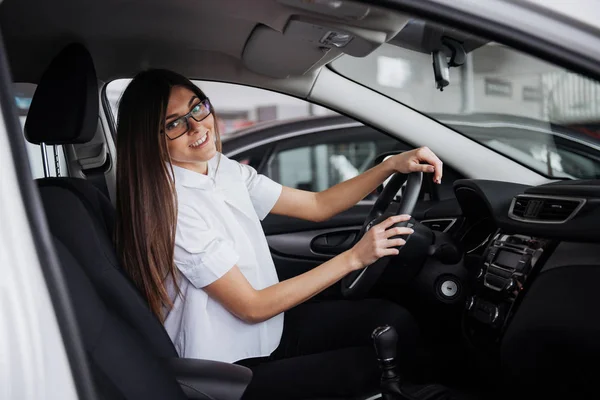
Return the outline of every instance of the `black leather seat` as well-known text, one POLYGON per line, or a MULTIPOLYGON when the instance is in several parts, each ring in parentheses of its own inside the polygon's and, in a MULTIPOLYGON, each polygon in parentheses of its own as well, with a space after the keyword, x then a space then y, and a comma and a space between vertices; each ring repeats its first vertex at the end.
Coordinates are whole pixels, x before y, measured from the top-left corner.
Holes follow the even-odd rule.
MULTIPOLYGON (((45 178, 37 181, 48 224, 64 273, 96 388, 101 398, 118 399, 240 399, 251 378, 251 370, 240 366, 203 360, 180 359, 163 326, 150 311, 141 295, 120 268, 112 240, 115 213, 112 204, 101 192, 84 179, 66 178, 45 178)), ((97 80, 91 56, 82 45, 70 45, 57 56, 41 79, 32 102, 25 127, 27 139, 34 143, 58 144, 81 143, 91 140, 95 132, 99 112, 97 80)))

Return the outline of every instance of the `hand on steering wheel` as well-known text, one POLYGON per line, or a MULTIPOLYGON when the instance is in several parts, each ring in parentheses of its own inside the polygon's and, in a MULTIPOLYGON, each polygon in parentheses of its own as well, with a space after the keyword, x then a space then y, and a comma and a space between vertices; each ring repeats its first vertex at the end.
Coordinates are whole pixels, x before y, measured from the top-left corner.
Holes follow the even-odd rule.
POLYGON ((411 216, 404 214, 389 217, 382 222, 371 227, 358 242, 353 247, 350 251, 353 260, 352 265, 354 270, 361 269, 372 264, 381 258, 387 256, 394 256, 399 254, 399 247, 406 244, 406 240, 398 236, 409 235, 415 231, 411 228, 394 226, 399 223, 409 221, 411 216))
POLYGON ((361 259, 361 266, 351 272, 342 279, 342 294, 348 298, 355 298, 365 296, 376 282, 391 259, 398 255, 400 251, 396 247, 400 242, 390 243, 389 238, 397 237, 399 231, 408 236, 410 231, 412 236, 412 230, 407 227, 412 212, 418 199, 423 177, 423 172, 414 172, 408 175, 395 174, 381 193, 367 217, 359 235, 361 239, 355 246, 362 249, 366 242, 374 248, 373 240, 377 240, 379 252, 377 257, 371 252, 369 257, 365 256, 361 259), (390 218, 385 217, 386 210, 402 186, 406 181, 406 188, 403 193, 396 215, 390 218), (386 229, 395 225, 394 230, 386 229), (381 238, 388 235, 385 242, 381 238), (370 231, 377 227, 377 231, 370 231), (395 221, 388 225, 389 221, 395 221))
POLYGON ((408 174, 416 172, 427 173, 433 173, 433 181, 438 184, 441 183, 443 172, 443 162, 427 147, 421 147, 419 148, 397 154, 389 158, 386 162, 390 163, 395 171, 404 174, 408 174))

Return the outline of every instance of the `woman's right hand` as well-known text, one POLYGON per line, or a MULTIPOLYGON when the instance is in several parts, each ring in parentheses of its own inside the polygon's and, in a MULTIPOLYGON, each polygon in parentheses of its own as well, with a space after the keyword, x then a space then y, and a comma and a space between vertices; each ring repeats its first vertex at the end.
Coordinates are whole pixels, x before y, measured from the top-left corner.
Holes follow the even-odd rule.
POLYGON ((399 238, 392 238, 395 236, 412 234, 415 230, 405 227, 400 227, 392 228, 392 226, 400 222, 408 221, 411 217, 405 214, 393 216, 374 226, 368 231, 364 235, 349 251, 352 261, 351 265, 353 270, 361 269, 372 264, 382 257, 398 255, 399 251, 396 247, 402 246, 407 242, 403 239, 399 238))

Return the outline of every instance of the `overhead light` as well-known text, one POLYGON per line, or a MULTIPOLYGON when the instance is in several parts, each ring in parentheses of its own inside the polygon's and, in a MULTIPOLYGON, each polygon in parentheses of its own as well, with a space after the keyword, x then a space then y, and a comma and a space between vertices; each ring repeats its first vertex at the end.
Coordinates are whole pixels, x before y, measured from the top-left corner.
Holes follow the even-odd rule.
POLYGON ((343 0, 277 0, 279 3, 317 13, 332 16, 339 18, 354 20, 363 20, 369 13, 371 8, 367 5, 343 0))
POLYGON ((340 8, 342 6, 343 2, 344 1, 338 0, 303 0, 303 3, 308 4, 313 4, 319 6, 325 6, 334 9, 340 8))
POLYGON ((346 33, 339 32, 333 31, 329 31, 320 39, 320 43, 321 43, 327 46, 331 46, 341 48, 347 45, 354 37, 353 35, 346 33))

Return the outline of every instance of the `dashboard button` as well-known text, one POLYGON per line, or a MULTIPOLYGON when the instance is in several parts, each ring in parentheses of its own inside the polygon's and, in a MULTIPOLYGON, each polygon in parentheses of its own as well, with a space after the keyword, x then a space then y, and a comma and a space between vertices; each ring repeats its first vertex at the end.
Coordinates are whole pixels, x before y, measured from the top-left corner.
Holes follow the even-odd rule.
POLYGON ((503 290, 506 284, 507 284, 507 280, 501 277, 499 277, 489 273, 488 272, 485 276, 484 281, 485 286, 494 290, 499 291, 503 290))
POLYGON ((515 281, 515 280, 511 278, 508 282, 505 287, 505 291, 510 293, 510 292, 514 290, 516 286, 515 281))

